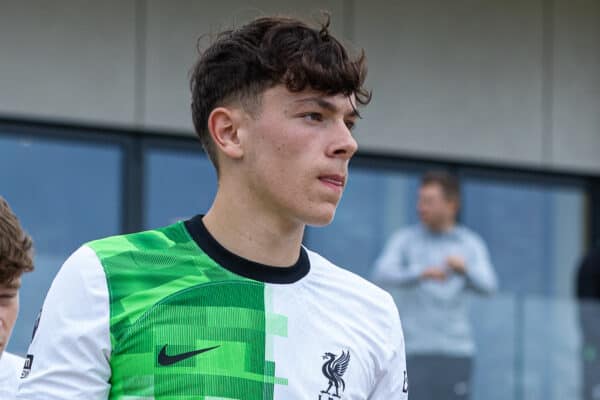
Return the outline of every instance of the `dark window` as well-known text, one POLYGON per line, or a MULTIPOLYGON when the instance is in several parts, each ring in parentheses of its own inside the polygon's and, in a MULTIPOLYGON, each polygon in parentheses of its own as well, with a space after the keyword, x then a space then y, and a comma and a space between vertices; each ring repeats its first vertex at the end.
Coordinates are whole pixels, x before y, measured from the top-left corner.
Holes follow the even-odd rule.
POLYGON ((210 161, 197 146, 189 146, 198 150, 194 151, 185 149, 149 147, 146 151, 144 160, 146 173, 145 180, 145 194, 144 198, 147 205, 145 213, 145 229, 149 229, 167 225, 192 216, 199 213, 205 213, 211 206, 217 187, 215 170, 210 161))

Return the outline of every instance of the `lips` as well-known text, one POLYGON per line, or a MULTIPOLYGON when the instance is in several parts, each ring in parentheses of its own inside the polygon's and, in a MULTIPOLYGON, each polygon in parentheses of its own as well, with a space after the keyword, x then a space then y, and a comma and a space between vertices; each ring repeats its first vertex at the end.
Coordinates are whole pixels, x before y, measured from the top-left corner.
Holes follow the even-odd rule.
POLYGON ((332 174, 330 175, 325 175, 319 176, 319 180, 324 183, 331 186, 342 189, 344 187, 345 183, 345 177, 342 175, 332 174))

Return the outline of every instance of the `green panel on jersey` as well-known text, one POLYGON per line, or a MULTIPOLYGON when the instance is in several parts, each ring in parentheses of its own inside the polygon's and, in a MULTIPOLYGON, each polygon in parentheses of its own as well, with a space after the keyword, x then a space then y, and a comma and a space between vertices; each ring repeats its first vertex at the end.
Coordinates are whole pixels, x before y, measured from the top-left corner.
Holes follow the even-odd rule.
POLYGON ((272 399, 275 384, 287 385, 287 379, 275 376, 276 367, 266 349, 272 347, 270 335, 287 336, 287 318, 267 311, 269 300, 265 301, 266 286, 262 283, 241 277, 221 267, 203 252, 190 237, 182 222, 162 229, 100 240, 89 244, 99 257, 106 274, 109 291, 111 312, 110 316, 112 349, 111 360, 111 398, 190 399, 272 399))

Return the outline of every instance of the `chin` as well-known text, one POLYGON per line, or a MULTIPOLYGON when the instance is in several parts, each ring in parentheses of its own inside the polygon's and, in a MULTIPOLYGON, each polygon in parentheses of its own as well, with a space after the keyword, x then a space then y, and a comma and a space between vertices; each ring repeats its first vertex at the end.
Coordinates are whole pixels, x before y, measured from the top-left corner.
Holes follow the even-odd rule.
POLYGON ((333 209, 323 210, 319 210, 322 212, 316 213, 312 213, 304 218, 304 223, 308 225, 313 226, 320 227, 328 225, 333 221, 335 214, 336 208, 335 210, 335 206, 333 209))

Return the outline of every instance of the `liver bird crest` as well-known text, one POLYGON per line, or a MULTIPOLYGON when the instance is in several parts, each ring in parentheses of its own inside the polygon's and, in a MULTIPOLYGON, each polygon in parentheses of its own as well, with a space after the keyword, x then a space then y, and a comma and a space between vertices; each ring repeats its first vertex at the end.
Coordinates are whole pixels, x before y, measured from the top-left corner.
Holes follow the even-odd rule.
POLYGON ((329 381, 329 385, 327 389, 320 392, 329 395, 330 390, 335 386, 335 392, 334 397, 340 398, 339 392, 340 386, 342 392, 345 391, 345 382, 342 378, 348 366, 350 359, 350 355, 349 351, 346 352, 342 351, 342 353, 338 358, 334 353, 327 352, 323 355, 323 359, 327 360, 323 365, 322 372, 329 381))

